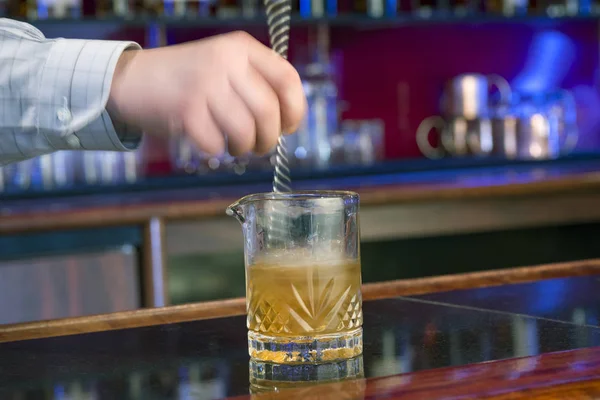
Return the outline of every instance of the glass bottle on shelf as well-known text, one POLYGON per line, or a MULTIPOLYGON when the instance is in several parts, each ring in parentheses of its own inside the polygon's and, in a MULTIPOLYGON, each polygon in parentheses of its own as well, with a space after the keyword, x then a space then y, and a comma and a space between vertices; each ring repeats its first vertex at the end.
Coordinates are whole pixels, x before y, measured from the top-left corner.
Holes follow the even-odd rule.
POLYGON ((133 12, 132 7, 129 0, 113 0, 112 3, 113 6, 112 11, 115 17, 126 18, 133 16, 133 12))
POLYGON ((568 16, 573 16, 578 14, 579 4, 578 0, 546 0, 544 3, 545 14, 549 16, 554 18, 558 18, 568 16))
POLYGON ((95 13, 94 16, 98 18, 104 18, 112 15, 112 2, 109 0, 96 0, 94 3, 94 9, 95 13))
POLYGON ((215 4, 213 0, 189 0, 188 5, 189 15, 195 17, 207 17, 215 14, 215 4))
POLYGON ((506 16, 519 16, 526 15, 528 11, 529 5, 529 0, 504 0, 502 3, 502 14, 506 16))
MULTIPOLYGON (((254 18, 260 15, 261 10, 260 7, 261 2, 257 0, 242 0, 242 6, 241 4, 242 12, 242 16, 245 18, 254 18)), ((298 10, 298 8, 294 6, 293 12, 298 10)))
POLYGON ((216 15, 221 18, 233 18, 237 17, 241 14, 241 10, 238 4, 237 0, 219 0, 217 3, 216 15))
POLYGON ((96 0, 96 16, 102 18, 110 17, 129 18, 134 15, 133 10, 133 2, 129 0, 96 0))
POLYGON ((164 15, 170 17, 184 17, 187 12, 187 2, 184 0, 164 0, 164 15))
POLYGON ((142 14, 154 17, 163 16, 164 12, 164 5, 163 0, 144 0, 143 5, 143 10, 142 14))
POLYGON ((26 16, 27 4, 22 1, 18 0, 6 0, 5 5, 5 16, 13 18, 22 18, 26 16))
POLYGON ((380 18, 384 16, 385 12, 385 0, 367 0, 367 5, 366 3, 367 10, 367 14, 369 17, 376 18, 380 18))
POLYGON ((27 0, 26 3, 26 11, 25 15, 28 20, 34 20, 38 19, 39 10, 38 9, 38 4, 37 0, 27 0))
POLYGON ((45 3, 48 10, 48 17, 53 18, 62 19, 67 18, 71 18, 75 19, 81 17, 82 13, 82 0, 37 0, 41 3, 45 3))
MULTIPOLYGON (((321 43, 315 52, 310 63, 306 65, 301 74, 304 88, 308 103, 308 108, 306 120, 296 135, 296 147, 292 150, 298 163, 308 165, 320 169, 328 167, 331 160, 331 136, 338 131, 338 90, 333 78, 333 68, 327 53, 328 47, 321 43)), ((320 36, 325 35, 321 31, 320 36)))

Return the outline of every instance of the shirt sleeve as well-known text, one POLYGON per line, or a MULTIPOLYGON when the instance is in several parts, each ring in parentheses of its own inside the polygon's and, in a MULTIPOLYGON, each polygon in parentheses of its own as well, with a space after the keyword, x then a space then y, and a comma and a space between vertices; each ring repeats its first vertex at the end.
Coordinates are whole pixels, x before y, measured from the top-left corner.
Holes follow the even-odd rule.
POLYGON ((46 39, 39 30, 28 24, 0 17, 0 165, 18 161, 59 150, 74 150, 78 149, 123 151, 135 149, 141 140, 141 132, 129 127, 120 126, 118 135, 106 108, 115 67, 122 52, 128 49, 140 49, 139 45, 133 42, 96 40, 56 39, 46 39))

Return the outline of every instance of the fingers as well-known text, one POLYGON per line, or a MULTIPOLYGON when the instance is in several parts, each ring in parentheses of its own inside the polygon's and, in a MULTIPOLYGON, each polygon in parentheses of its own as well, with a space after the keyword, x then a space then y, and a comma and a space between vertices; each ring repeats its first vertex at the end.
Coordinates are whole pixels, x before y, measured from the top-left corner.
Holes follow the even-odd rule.
POLYGON ((184 114, 183 119, 183 130, 186 134, 196 145, 199 149, 211 155, 221 155, 225 149, 225 139, 210 111, 207 103, 195 104, 188 109, 184 114))
POLYGON ((201 65, 199 71, 187 70, 197 74, 191 84, 185 83, 180 89, 188 99, 182 102, 193 107, 186 107, 183 119, 183 131, 187 133, 200 149, 213 154, 217 154, 223 151, 226 144, 224 135, 227 135, 227 145, 232 155, 241 155, 252 150, 259 154, 268 152, 276 143, 281 132, 292 133, 297 130, 305 114, 307 106, 301 80, 297 72, 290 63, 247 34, 235 33, 221 36, 210 41, 198 41, 193 49, 200 54, 200 59, 212 61, 201 65))
POLYGON ((223 90, 218 94, 218 98, 211 98, 208 103, 208 107, 215 122, 220 126, 223 133, 227 136, 228 148, 230 154, 234 156, 240 156, 253 150, 256 142, 256 130, 255 119, 248 107, 235 90, 231 81, 225 85, 223 90))
POLYGON ((280 105, 280 114, 282 128, 285 133, 291 133, 297 130, 306 111, 306 99, 303 90, 301 80, 297 72, 291 64, 268 48, 259 42, 255 41, 249 41, 248 50, 250 64, 269 84, 278 97, 280 105))
POLYGON ((260 155, 265 154, 274 147, 281 132, 280 108, 278 98, 275 92, 263 77, 253 68, 250 65, 246 70, 246 74, 241 74, 232 77, 231 82, 234 89, 243 101, 253 115, 254 121, 256 128, 256 140, 253 151, 260 155))

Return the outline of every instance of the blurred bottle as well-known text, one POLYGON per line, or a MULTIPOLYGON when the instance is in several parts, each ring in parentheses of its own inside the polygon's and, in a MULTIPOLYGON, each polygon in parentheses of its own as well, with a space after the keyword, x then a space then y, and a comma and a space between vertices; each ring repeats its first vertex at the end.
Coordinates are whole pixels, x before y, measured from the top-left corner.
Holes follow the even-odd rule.
MULTIPOLYGON (((261 6, 262 2, 258 0, 242 0, 242 14, 244 18, 254 18, 260 15, 262 11, 261 6)), ((299 8, 298 4, 296 4, 293 9, 293 12, 298 12, 299 8)))
POLYGON ((164 7, 165 3, 161 0, 144 0, 142 14, 146 16, 159 17, 164 15, 164 7))
POLYGON ((81 16, 82 10, 81 0, 27 0, 26 5, 26 17, 31 20, 53 18, 61 19, 68 18, 77 18, 81 16))
POLYGON ((96 16, 101 18, 112 17, 128 18, 134 16, 134 5, 132 1, 128 0, 96 0, 96 16))
POLYGON ((27 7, 27 3, 23 1, 19 0, 6 0, 5 7, 6 16, 13 18, 22 18, 26 17, 27 7))
POLYGON ((369 17, 376 18, 380 18, 384 16, 385 14, 385 0, 367 0, 367 14, 369 17))
POLYGON ((38 4, 37 0, 26 0, 26 13, 25 15, 28 20, 34 20, 38 19, 38 4))
POLYGON ((325 0, 311 0, 311 11, 312 9, 311 16, 314 18, 321 18, 325 16, 325 0))
POLYGON ((384 157, 384 149, 383 145, 384 133, 384 126, 382 120, 369 120, 361 121, 345 120, 341 125, 341 130, 339 134, 334 135, 331 140, 332 144, 332 158, 336 164, 340 164, 368 166, 383 161, 384 157))
POLYGON ((145 167, 144 153, 140 147, 140 150, 133 152, 93 151, 87 151, 81 152, 80 157, 82 176, 78 177, 82 183, 96 185, 100 184, 105 185, 112 185, 126 183, 130 184, 134 183, 144 175, 145 167))
POLYGON ((122 18, 130 18, 134 16, 133 10, 133 6, 130 0, 112 0, 113 7, 112 10, 114 16, 122 18))
POLYGON ((241 8, 236 0, 220 0, 217 2, 216 15, 221 18, 233 18, 241 16, 241 8))
POLYGON ((207 160, 204 154, 193 145, 190 141, 185 138, 176 138, 171 140, 170 145, 170 157, 172 169, 178 173, 192 174, 197 173, 203 174, 209 171, 206 164, 207 160))
POLYGON ((67 151, 59 151, 54 153, 43 155, 16 163, 8 165, 2 168, 2 176, 0 184, 0 189, 12 192, 16 192, 34 190, 49 190, 60 189, 72 186, 74 183, 76 166, 73 152, 67 151))
POLYGON ((486 0, 485 7, 485 12, 487 13, 500 15, 507 16, 519 16, 526 15, 528 11, 529 1, 527 0, 486 0))
POLYGON ((331 11, 334 14, 329 14, 334 16, 337 11, 337 0, 298 0, 298 6, 300 15, 304 18, 321 18, 325 16, 327 12, 331 11))
POLYGON ((212 0, 190 0, 188 3, 188 13, 190 16, 207 17, 215 14, 215 2, 212 0))
POLYGON ((579 10, 579 0, 545 0, 545 12, 548 16, 557 18, 567 16, 574 16, 578 14, 579 10))
POLYGON ((184 17, 187 12, 187 0, 164 0, 164 15, 170 17, 184 17))
POLYGON ((331 157, 331 136, 338 131, 338 89, 333 79, 334 70, 329 58, 329 32, 326 27, 318 27, 314 40, 316 44, 309 62, 304 68, 300 68, 301 75, 308 104, 306 120, 295 136, 296 142, 295 146, 288 147, 289 151, 293 151, 296 160, 302 164, 307 164, 317 168, 325 168, 329 165, 331 157))

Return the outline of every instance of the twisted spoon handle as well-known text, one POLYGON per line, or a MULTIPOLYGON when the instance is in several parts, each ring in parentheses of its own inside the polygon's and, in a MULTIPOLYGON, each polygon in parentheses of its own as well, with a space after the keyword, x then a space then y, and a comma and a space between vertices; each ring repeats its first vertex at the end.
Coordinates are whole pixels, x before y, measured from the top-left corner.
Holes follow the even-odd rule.
MULTIPOLYGON (((266 11, 271 46, 274 51, 286 59, 287 59, 289 38, 291 7, 291 0, 264 0, 266 11)), ((287 156, 286 144, 284 135, 280 135, 276 149, 274 170, 273 189, 274 192, 292 192, 289 164, 289 160, 287 156)))

